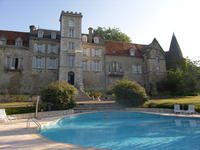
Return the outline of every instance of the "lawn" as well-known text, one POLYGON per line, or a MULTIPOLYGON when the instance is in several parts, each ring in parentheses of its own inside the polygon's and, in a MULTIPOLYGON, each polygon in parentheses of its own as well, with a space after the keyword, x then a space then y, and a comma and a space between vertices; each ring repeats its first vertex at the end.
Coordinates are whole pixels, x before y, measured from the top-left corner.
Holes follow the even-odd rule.
POLYGON ((146 101, 143 105, 143 107, 148 108, 172 108, 173 110, 173 105, 176 104, 181 104, 181 107, 184 107, 184 109, 187 109, 189 104, 194 104, 195 106, 196 111, 200 112, 200 96, 185 96, 187 97, 177 98, 161 99, 150 100, 146 101))
POLYGON ((34 105, 33 102, 9 102, 7 103, 0 103, 0 108, 4 108, 15 107, 20 107, 33 106, 34 105))

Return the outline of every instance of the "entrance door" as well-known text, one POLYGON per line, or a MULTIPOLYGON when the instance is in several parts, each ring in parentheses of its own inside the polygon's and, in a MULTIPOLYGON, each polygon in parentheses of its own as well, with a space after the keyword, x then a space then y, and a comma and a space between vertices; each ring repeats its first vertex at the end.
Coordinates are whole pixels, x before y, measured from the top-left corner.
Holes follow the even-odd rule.
POLYGON ((72 72, 68 72, 68 83, 71 83, 69 84, 74 85, 74 81, 75 77, 74 72, 70 71, 72 72))

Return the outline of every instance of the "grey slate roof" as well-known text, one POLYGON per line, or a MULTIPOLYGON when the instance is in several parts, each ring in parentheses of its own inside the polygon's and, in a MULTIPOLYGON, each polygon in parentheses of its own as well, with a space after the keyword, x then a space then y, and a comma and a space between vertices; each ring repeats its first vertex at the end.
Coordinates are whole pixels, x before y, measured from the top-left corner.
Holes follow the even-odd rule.
POLYGON ((183 58, 182 52, 179 45, 177 40, 175 36, 175 34, 173 34, 171 42, 169 51, 167 52, 166 53, 166 59, 172 59, 183 58))

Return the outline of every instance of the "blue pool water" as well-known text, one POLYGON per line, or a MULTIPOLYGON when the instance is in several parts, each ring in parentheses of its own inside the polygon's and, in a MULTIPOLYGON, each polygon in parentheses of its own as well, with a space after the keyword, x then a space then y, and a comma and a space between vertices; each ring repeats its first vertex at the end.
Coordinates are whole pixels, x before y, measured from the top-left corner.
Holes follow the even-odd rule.
POLYGON ((39 134, 49 139, 59 142, 68 143, 76 145, 98 148, 117 150, 184 150, 200 150, 200 120, 193 118, 186 118, 172 117, 149 114, 134 112, 100 112, 94 113, 85 114, 64 118, 53 123, 48 124, 44 126, 39 134))

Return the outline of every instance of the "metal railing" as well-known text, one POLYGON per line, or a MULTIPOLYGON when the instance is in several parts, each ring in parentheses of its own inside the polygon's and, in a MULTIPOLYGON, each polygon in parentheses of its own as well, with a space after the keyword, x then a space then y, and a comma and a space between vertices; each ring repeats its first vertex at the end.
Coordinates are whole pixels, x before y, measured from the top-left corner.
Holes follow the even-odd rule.
POLYGON ((37 124, 37 126, 40 132, 41 130, 41 125, 38 120, 37 120, 33 118, 28 118, 30 119, 27 119, 26 127, 29 128, 30 128, 30 123, 33 122, 36 126, 37 124))

